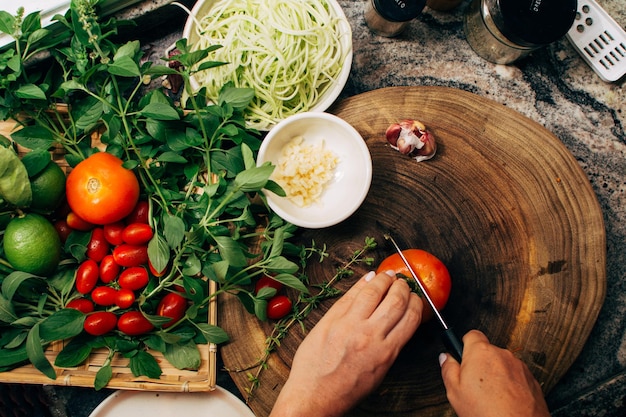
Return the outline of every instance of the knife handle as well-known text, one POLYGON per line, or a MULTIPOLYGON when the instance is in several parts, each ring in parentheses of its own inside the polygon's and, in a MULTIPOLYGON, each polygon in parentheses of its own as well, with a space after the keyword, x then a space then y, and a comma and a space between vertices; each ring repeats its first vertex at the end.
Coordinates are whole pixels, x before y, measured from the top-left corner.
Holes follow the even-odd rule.
POLYGON ((443 331, 442 336, 443 342, 446 348, 453 357, 460 363, 462 358, 463 348, 463 344, 459 338, 457 337, 452 328, 448 328, 443 331))

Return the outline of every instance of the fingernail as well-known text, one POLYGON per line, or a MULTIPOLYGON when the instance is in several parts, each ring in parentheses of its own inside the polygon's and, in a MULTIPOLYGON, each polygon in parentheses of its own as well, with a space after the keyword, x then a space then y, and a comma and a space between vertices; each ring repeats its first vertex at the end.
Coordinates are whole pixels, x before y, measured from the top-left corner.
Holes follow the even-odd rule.
POLYGON ((396 272, 393 270, 386 270, 385 273, 389 276, 393 278, 396 278, 396 272))
POLYGON ((375 272, 373 271, 369 271, 364 277, 365 281, 367 282, 371 281, 374 277, 375 276, 375 272))
POLYGON ((440 367, 443 366, 443 365, 447 359, 447 354, 443 353, 440 353, 438 357, 438 359, 440 367))

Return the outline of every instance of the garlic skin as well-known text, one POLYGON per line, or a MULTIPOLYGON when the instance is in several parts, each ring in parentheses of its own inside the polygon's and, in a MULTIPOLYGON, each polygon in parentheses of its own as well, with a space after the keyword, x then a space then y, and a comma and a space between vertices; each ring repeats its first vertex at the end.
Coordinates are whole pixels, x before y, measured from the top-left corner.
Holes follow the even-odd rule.
POLYGON ((398 150, 401 154, 410 156, 418 162, 430 159, 435 155, 437 147, 434 135, 427 130, 424 124, 415 120, 407 119, 397 123, 391 124, 387 129, 385 135, 388 142, 394 150, 398 150))

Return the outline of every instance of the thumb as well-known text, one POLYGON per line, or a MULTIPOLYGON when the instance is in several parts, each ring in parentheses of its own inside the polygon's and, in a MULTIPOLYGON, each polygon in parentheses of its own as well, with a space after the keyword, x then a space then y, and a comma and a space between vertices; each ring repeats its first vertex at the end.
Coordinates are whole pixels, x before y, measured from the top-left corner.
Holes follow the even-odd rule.
POLYGON ((440 364, 442 377, 446 390, 450 390, 452 387, 457 386, 460 382, 460 364, 450 355, 446 353, 441 353, 439 356, 439 362, 440 364))

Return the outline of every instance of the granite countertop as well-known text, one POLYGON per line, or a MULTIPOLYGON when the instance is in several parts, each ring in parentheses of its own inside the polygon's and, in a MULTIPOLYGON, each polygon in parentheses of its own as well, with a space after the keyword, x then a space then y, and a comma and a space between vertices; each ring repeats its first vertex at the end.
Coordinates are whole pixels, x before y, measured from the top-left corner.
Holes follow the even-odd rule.
MULTIPOLYGON (((579 357, 567 373, 548 395, 547 400, 554 417, 600 416, 619 417, 626 415, 626 119, 625 79, 610 84, 602 81, 581 58, 566 38, 511 65, 494 65, 478 57, 465 41, 462 16, 469 0, 465 0, 452 12, 436 12, 427 8, 398 38, 385 38, 374 35, 368 30, 363 17, 366 0, 338 0, 352 26, 354 55, 353 67, 342 97, 347 97, 374 89, 390 86, 446 86, 468 91, 497 101, 539 123, 557 136, 573 154, 587 176, 596 194, 604 215, 607 240, 607 295, 597 322, 579 357)), ((143 16, 142 36, 147 38, 147 53, 162 57, 165 49, 182 35, 181 16, 170 16, 171 0, 150 0, 139 4, 129 14, 143 16), (151 27, 149 23, 163 20, 163 15, 168 15, 168 24, 151 27)), ((94 393, 88 390, 56 387, 48 392, 56 401, 56 416, 86 417, 108 392, 94 393)), ((622 27, 626 26, 626 2, 622 0, 597 0, 622 27)), ((217 383, 235 391, 224 373, 219 373, 217 383)))

